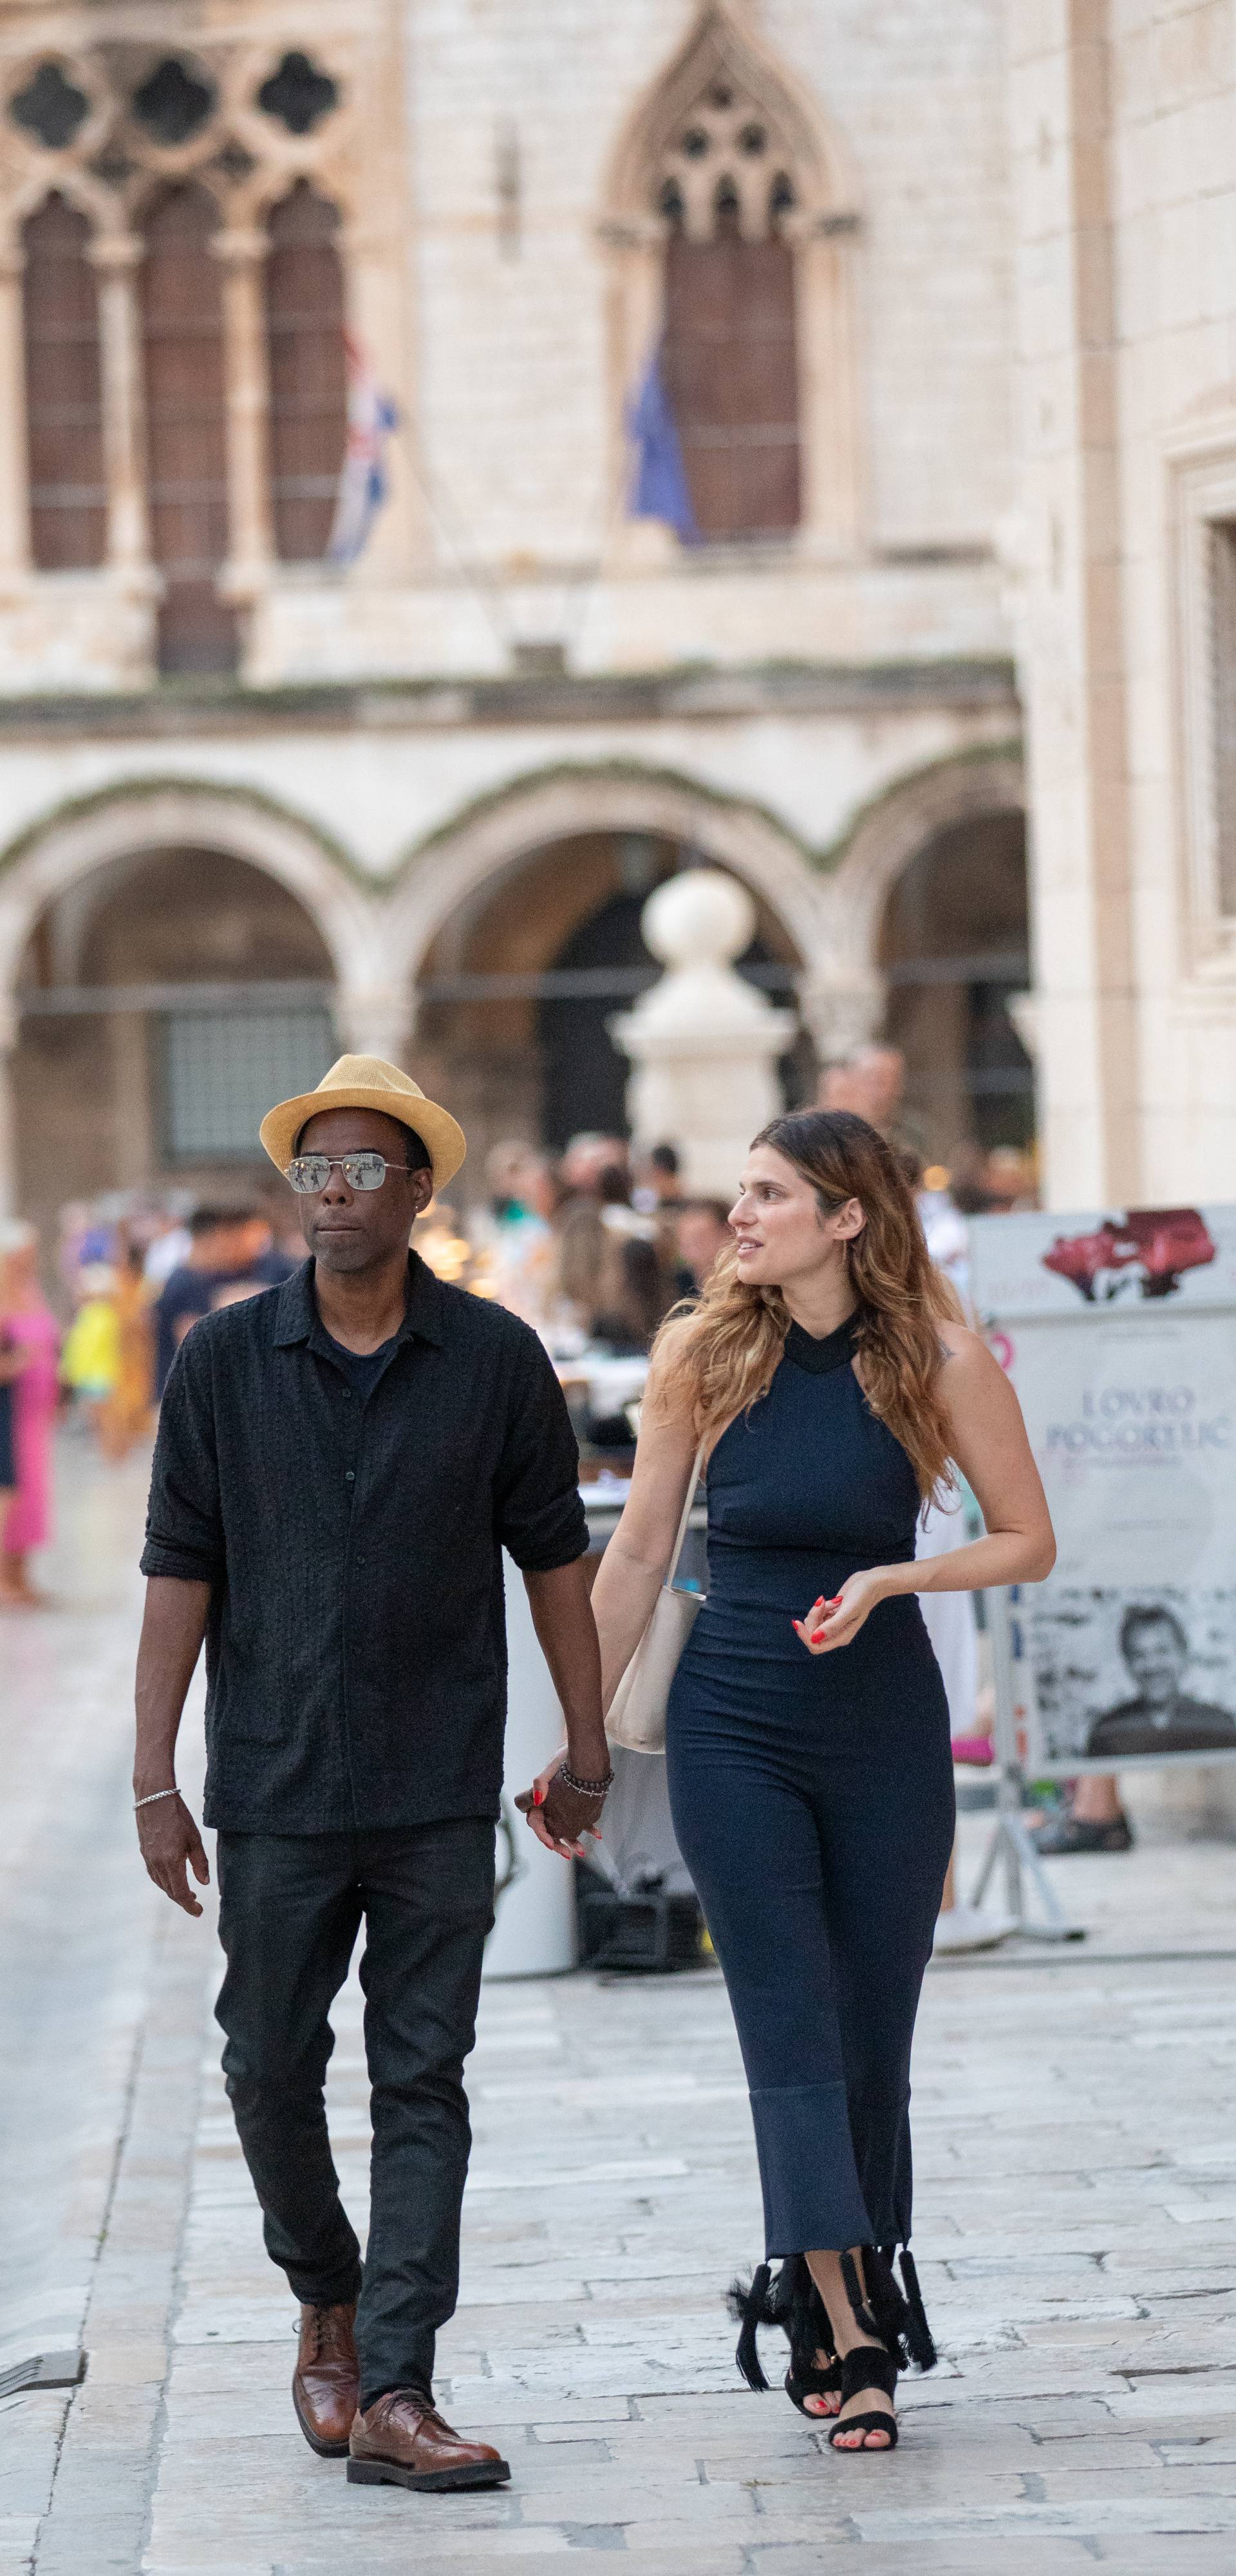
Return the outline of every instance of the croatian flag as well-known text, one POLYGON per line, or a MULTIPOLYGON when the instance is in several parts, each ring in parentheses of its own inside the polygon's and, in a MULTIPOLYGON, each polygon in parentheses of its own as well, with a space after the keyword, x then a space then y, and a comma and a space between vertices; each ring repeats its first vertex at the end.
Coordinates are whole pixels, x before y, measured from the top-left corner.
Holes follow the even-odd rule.
POLYGON ((381 390, 371 365, 356 339, 345 333, 348 387, 347 410, 347 441, 339 478, 335 515, 327 550, 327 560, 344 565, 357 560, 367 543, 375 517, 387 497, 388 486, 384 463, 384 441, 399 424, 395 405, 381 390))
POLYGON ((670 525, 683 543, 699 543, 700 535, 688 485, 680 437, 663 374, 660 344, 654 350, 642 383, 627 409, 627 430, 635 452, 634 469, 628 499, 628 516, 656 518, 670 525))

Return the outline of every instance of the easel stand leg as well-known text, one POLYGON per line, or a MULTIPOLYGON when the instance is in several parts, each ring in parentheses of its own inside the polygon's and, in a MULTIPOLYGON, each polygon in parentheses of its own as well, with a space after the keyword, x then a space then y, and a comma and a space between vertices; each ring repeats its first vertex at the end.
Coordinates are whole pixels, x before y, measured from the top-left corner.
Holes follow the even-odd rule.
POLYGON ((1011 1623, 1007 1590, 1002 1588, 984 1593, 992 1648, 995 1715, 996 1792, 997 1818, 970 1902, 980 1909, 998 1862, 1003 1862, 1007 1911, 1019 1936, 1053 1942, 1085 1939, 1084 1927, 1073 1924, 1064 1912, 1022 1814, 1023 1775, 1017 1750, 1011 1623), (1032 1916, 1025 1911, 1028 1888, 1037 1898, 1043 1914, 1032 1916))

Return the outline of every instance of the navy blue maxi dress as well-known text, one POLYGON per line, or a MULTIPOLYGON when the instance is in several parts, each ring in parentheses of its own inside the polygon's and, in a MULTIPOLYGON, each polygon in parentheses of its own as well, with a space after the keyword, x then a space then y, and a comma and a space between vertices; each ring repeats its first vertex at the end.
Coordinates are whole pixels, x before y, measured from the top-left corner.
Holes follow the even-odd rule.
POLYGON ((818 1341, 793 1324, 769 1391, 716 1442, 707 1472, 709 1593, 677 1672, 668 1708, 667 1755, 673 1822, 727 1982, 749 2085, 763 2191, 768 2260, 857 2245, 903 2246, 911 2235, 910 2058, 914 2022, 953 1838, 954 1802, 948 1711, 942 1680, 914 1594, 879 1603, 849 1646, 812 1658, 790 1625, 855 1570, 913 1558, 919 1495, 907 1453, 869 1408, 853 1368, 853 1322, 818 1341))

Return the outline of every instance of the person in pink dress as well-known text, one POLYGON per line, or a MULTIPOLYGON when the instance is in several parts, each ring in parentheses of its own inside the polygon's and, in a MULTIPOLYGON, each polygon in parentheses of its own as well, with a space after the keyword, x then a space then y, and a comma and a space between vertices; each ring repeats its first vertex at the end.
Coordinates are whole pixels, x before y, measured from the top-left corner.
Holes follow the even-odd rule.
POLYGON ((59 1395, 59 1328, 45 1297, 39 1276, 36 1231, 28 1225, 13 1225, 0 1233, 0 1338, 19 1363, 12 1381, 12 1430, 16 1483, 4 1520, 0 1553, 0 1606, 37 1606, 42 1597, 30 1580, 27 1562, 32 1551, 46 1544, 50 1533, 51 1442, 59 1395))

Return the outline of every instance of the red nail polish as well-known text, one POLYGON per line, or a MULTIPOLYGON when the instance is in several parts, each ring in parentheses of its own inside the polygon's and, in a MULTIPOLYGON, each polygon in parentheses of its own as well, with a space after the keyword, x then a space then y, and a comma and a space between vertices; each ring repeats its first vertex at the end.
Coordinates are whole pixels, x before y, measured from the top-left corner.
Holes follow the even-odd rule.
POLYGON ((825 1634, 824 1629, 820 1629, 812 1633, 811 1644, 817 1644, 823 1641, 825 1634))
POLYGON ((534 1805, 538 1807, 542 1806, 545 1802, 546 1792, 542 1789, 534 1789, 534 1805))

